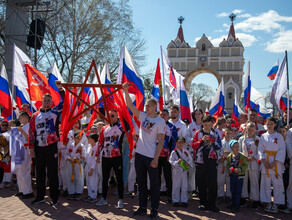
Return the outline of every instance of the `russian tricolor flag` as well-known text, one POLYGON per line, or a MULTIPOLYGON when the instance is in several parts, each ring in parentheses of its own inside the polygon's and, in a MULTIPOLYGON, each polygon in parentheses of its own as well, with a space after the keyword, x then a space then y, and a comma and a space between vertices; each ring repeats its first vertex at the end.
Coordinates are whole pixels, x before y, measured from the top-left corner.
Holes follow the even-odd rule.
POLYGON ((54 105, 57 105, 61 100, 61 99, 58 88, 57 87, 55 84, 55 81, 62 81, 60 82, 64 83, 64 81, 61 75, 55 62, 54 63, 50 71, 49 76, 48 83, 50 91, 51 96, 52 94, 52 99, 54 103, 54 105))
POLYGON ((244 98, 245 110, 248 114, 248 109, 252 108, 251 107, 250 101, 251 93, 251 86, 250 69, 250 61, 248 61, 247 72, 245 75, 244 82, 244 98))
POLYGON ((13 96, 15 91, 16 99, 16 103, 18 108, 21 108, 22 104, 29 104, 32 112, 36 111, 36 109, 34 105, 34 103, 31 103, 29 94, 28 89, 27 77, 26 75, 25 64, 32 64, 32 62, 28 56, 20 49, 16 46, 14 45, 13 65, 12 70, 12 81, 14 86, 12 87, 13 95, 12 93, 13 96), (32 104, 33 106, 30 105, 32 104))
POLYGON ((233 106, 233 110, 232 117, 235 121, 237 125, 239 125, 238 122, 238 118, 241 113, 243 113, 242 109, 240 107, 238 100, 237 94, 235 91, 235 96, 234 96, 235 98, 233 106))
POLYGON ((161 111, 163 108, 163 98, 162 93, 163 95, 162 84, 160 69, 159 61, 160 61, 158 58, 156 72, 155 76, 154 81, 152 92, 152 95, 154 99, 158 102, 158 106, 157 107, 158 111, 161 111))
POLYGON ((261 104, 264 99, 264 96, 253 87, 251 87, 251 97, 250 101, 251 109, 255 109, 258 113, 258 115, 260 115, 265 119, 271 116, 271 111, 268 110, 265 106, 261 104))
POLYGON ((181 118, 182 120, 187 119, 188 119, 191 124, 192 121, 190 109, 189 103, 185 88, 182 76, 179 76, 179 80, 180 98, 180 102, 181 118))
POLYGON ((120 59, 120 63, 117 80, 117 83, 120 84, 127 82, 128 82, 132 85, 129 88, 129 93, 135 94, 136 102, 136 108, 143 112, 144 108, 144 90, 142 81, 138 72, 135 64, 131 56, 126 47, 127 46, 123 46, 122 49, 120 59))
POLYGON ((223 79, 222 79, 220 84, 212 101, 210 107, 209 114, 215 117, 216 119, 222 116, 223 116, 223 114, 225 106, 225 96, 224 83, 223 79))
MULTIPOLYGON (((287 97, 282 96, 280 100, 280 107, 284 112, 285 110, 288 106, 288 101, 287 97)), ((292 102, 289 98, 289 107, 291 107, 291 102, 292 102)))
POLYGON ((1 115, 8 120, 12 119, 11 115, 12 113, 12 104, 10 91, 9 86, 8 79, 5 67, 3 64, 1 69, 0 76, 0 106, 1 104, 4 108, 2 111, 1 115))
POLYGON ((269 72, 267 76, 271 79, 269 80, 274 80, 278 71, 279 67, 279 58, 277 61, 269 72))

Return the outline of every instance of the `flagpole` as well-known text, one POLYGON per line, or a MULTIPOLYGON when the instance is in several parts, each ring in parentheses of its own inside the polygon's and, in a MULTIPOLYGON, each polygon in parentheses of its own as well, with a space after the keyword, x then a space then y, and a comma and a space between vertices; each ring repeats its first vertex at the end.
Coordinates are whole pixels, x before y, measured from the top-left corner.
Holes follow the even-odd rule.
POLYGON ((164 74, 165 76, 164 68, 164 64, 162 50, 162 46, 160 46, 161 51, 162 69, 163 75, 162 73, 163 81, 162 79, 163 93, 163 97, 164 101, 163 104, 164 106, 162 107, 165 107, 166 100, 165 95, 165 91, 166 93, 165 88, 165 79, 164 74))
POLYGON ((289 91, 289 80, 288 65, 287 50, 285 50, 286 63, 287 79, 287 100, 288 100, 287 104, 288 102, 287 107, 287 125, 289 128, 289 118, 290 106, 289 91))
MULTIPOLYGON (((14 98, 15 93, 14 80, 14 72, 15 56, 15 43, 13 46, 13 56, 12 71, 12 81, 11 85, 12 93, 12 101, 14 98)), ((13 100, 12 102, 12 110, 11 112, 12 116, 12 120, 14 120, 13 115, 13 100)))

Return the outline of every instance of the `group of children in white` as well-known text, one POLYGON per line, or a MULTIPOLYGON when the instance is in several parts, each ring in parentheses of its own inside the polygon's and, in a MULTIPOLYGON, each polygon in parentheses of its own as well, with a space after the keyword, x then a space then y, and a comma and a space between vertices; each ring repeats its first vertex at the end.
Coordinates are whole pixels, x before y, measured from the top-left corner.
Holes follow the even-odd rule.
MULTIPOLYGON (((286 213, 290 213, 292 208, 292 168, 284 160, 288 158, 292 162, 292 130, 282 126, 276 129, 277 123, 276 119, 271 117, 266 120, 265 128, 266 132, 260 135, 263 126, 258 123, 246 122, 238 127, 228 125, 225 118, 219 118, 216 123, 213 117, 207 115, 203 117, 203 111, 195 110, 193 114, 193 122, 189 124, 179 119, 179 108, 174 106, 170 110, 170 118, 167 110, 161 110, 160 115, 167 124, 166 134, 167 142, 164 147, 167 151, 162 156, 166 157, 171 166, 172 179, 170 184, 166 168, 161 169, 161 190, 172 188, 168 198, 175 207, 187 207, 193 192, 199 193, 200 201, 200 209, 207 209, 209 205, 216 212, 216 206, 212 201, 214 188, 216 204, 221 203, 225 200, 231 202, 230 208, 234 212, 238 212, 240 206, 244 204, 244 199, 252 200, 252 209, 257 210, 264 202, 266 212, 277 213, 279 208, 286 213), (283 175, 285 169, 289 169, 288 187, 284 190, 283 175), (171 148, 169 143, 175 135, 175 142, 171 148), (203 175, 207 175, 206 186, 201 186, 204 184, 203 175), (174 126, 178 134, 173 134, 170 129, 174 126), (206 189, 209 195, 202 195, 206 189), (210 182, 215 175, 215 182, 210 182)), ((102 159, 112 158, 118 154, 122 153, 117 143, 113 146, 113 141, 118 141, 123 131, 119 124, 107 126, 103 121, 95 124, 96 131, 86 136, 86 132, 80 133, 81 123, 78 121, 69 133, 69 142, 64 146, 62 142, 58 142, 59 180, 59 186, 65 196, 72 200, 80 200, 86 183, 88 195, 83 201, 94 203, 99 206, 106 205, 107 185, 103 185, 104 170, 107 169, 107 179, 110 175, 110 169, 101 166, 107 163, 109 167, 114 169, 118 185, 122 177, 120 172, 121 162, 114 160, 109 160, 102 163, 102 159), (102 130, 111 134, 103 134, 102 143, 100 139, 102 130), (98 194, 102 194, 101 200, 97 201, 98 194), (116 129, 113 133, 112 130, 116 125, 116 129), (110 127, 111 131, 106 129, 110 127)), ((9 142, 9 134, 15 136, 12 151, 18 152, 20 142, 25 146, 24 151, 19 154, 13 154, 15 163, 11 167, 12 172, 16 174, 19 192, 17 195, 24 199, 33 197, 33 191, 31 181, 31 158, 29 153, 28 144, 29 123, 30 117, 27 112, 21 112, 18 119, 22 126, 13 128, 9 131, 2 133, 9 142)), ((131 194, 135 192, 136 172, 134 164, 135 156, 135 148, 130 161, 128 180, 123 186, 119 186, 119 197, 118 208, 123 208, 123 192, 125 186, 131 194)), ((11 174, 5 172, 1 185, 3 189, 11 180, 11 174)), ((138 127, 135 132, 138 136, 138 127)), ((86 118, 81 119, 86 123, 86 118)))

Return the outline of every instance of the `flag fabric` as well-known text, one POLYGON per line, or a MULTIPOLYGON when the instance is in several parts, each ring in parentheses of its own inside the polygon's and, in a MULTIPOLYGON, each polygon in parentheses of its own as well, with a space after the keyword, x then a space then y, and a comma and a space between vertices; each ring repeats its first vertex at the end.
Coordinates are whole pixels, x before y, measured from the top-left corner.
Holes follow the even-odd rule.
POLYGON ((192 122, 191 113, 188 99, 186 91, 184 86, 184 82, 183 81, 184 77, 180 76, 179 77, 179 81, 180 99, 180 106, 181 116, 181 120, 188 119, 190 124, 192 122))
MULTIPOLYGON (((282 96, 280 100, 280 107, 284 112, 285 110, 288 106, 288 101, 287 97, 282 96)), ((289 107, 291 107, 291 102, 292 102, 289 98, 289 107)))
MULTIPOLYGON (((29 64, 25 64, 27 76, 27 79, 29 87, 30 99, 33 101, 41 102, 42 100, 43 95, 49 93, 50 95, 50 90, 48 85, 48 81, 46 77, 36 69, 30 65, 29 64)), ((36 107, 39 108, 41 107, 41 103, 38 103, 36 107)))
POLYGON ((12 106, 11 95, 9 87, 8 79, 5 67, 3 63, 0 74, 0 86, 1 84, 0 91, 0 104, 3 108, 1 113, 1 117, 2 116, 8 120, 11 120, 12 118, 12 106))
POLYGON ((190 107, 190 111, 191 113, 194 112, 193 100, 193 96, 191 96, 189 95, 188 99, 190 107))
POLYGON ((157 107, 158 111, 161 111, 163 108, 164 103, 163 102, 163 96, 162 81, 161 77, 159 61, 160 61, 158 58, 156 72, 155 76, 154 81, 152 92, 152 97, 156 100, 158 104, 157 107))
POLYGON ((255 109, 258 113, 258 115, 260 115, 265 119, 271 116, 271 111, 266 108, 262 103, 264 99, 264 96, 253 87, 251 87, 251 97, 250 101, 251 109, 255 109))
POLYGON ((50 93, 52 95, 52 99, 55 106, 56 105, 61 101, 60 93, 59 95, 59 90, 55 84, 55 81, 62 81, 60 82, 64 83, 64 81, 60 73, 56 64, 56 62, 54 62, 52 67, 51 68, 49 75, 48 83, 49 87, 50 93))
POLYGON ((13 81, 13 85, 20 87, 28 88, 28 86, 26 74, 26 69, 25 64, 33 65, 32 64, 32 62, 28 56, 21 50, 16 46, 14 45, 13 67, 12 69, 13 81))
POLYGON ((269 80, 274 80, 278 71, 279 67, 279 60, 277 60, 277 61, 274 65, 269 72, 267 76, 271 79, 269 80))
POLYGON ((225 108, 225 96, 224 83, 223 79, 222 79, 220 84, 212 101, 209 109, 209 114, 215 117, 216 119, 222 116, 225 108))
POLYGON ((135 64, 131 56, 126 47, 127 46, 123 46, 121 51, 120 62, 119 70, 118 72, 117 83, 120 84, 127 82, 131 84, 129 88, 129 93, 135 94, 136 102, 136 108, 141 111, 145 110, 144 109, 144 90, 142 81, 135 64))
POLYGON ((1 104, 4 108, 9 109, 12 111, 12 107, 11 96, 9 86, 8 79, 5 67, 3 63, 0 74, 0 86, 1 84, 0 91, 0 106, 1 104))
POLYGON ((286 54, 277 73, 272 87, 270 99, 270 102, 277 107, 278 111, 281 112, 280 101, 282 97, 288 90, 288 78, 287 65, 286 54))
POLYGON ((13 97, 15 93, 16 99, 16 104, 18 108, 21 108, 22 104, 27 103, 25 104, 29 104, 31 111, 31 113, 35 111, 36 111, 36 106, 35 108, 34 103, 31 102, 29 94, 28 87, 26 72, 25 64, 32 64, 32 62, 28 56, 20 49, 15 45, 14 46, 13 60, 12 73, 12 95, 13 97))
MULTIPOLYGON (((68 135, 69 131, 73 128, 74 124, 82 117, 82 115, 74 120, 70 120, 69 122, 69 117, 77 101, 77 98, 70 93, 70 92, 66 90, 65 93, 64 101, 61 119, 61 141, 66 145, 68 141, 68 135)), ((81 112, 79 108, 75 108, 74 112, 72 113, 72 117, 73 117, 79 113, 79 111, 81 112)), ((77 91, 76 87, 75 86, 72 90, 76 95, 77 91)))
POLYGON ((240 105, 238 100, 238 96, 236 92, 235 93, 234 97, 233 110, 232 117, 235 121, 237 126, 238 124, 239 126, 238 119, 239 115, 243 113, 243 111, 240 107, 240 105))
POLYGON ((161 53, 162 65, 163 69, 164 79, 165 86, 168 86, 170 89, 171 84, 169 78, 169 74, 171 70, 171 64, 167 56, 163 50, 161 46, 161 53))
MULTIPOLYGON (((161 51, 162 61, 163 71, 164 77, 163 77, 166 91, 164 91, 166 94, 168 98, 165 98, 169 101, 170 100, 172 100, 173 104, 178 105, 180 105, 180 101, 179 96, 180 92, 178 88, 179 84, 179 78, 180 74, 172 67, 170 62, 167 56, 161 47, 161 51)), ((166 103, 166 100, 164 100, 165 101, 166 103)))
POLYGON ((250 109, 250 105, 251 89, 251 85, 250 68, 250 61, 248 61, 247 70, 246 75, 245 73, 244 84, 244 100, 245 110, 248 114, 248 109, 250 109))

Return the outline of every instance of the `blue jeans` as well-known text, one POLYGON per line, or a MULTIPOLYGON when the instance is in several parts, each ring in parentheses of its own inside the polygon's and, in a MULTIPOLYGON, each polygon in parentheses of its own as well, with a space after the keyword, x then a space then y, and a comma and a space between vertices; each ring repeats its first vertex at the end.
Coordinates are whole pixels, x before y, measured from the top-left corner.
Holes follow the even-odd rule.
POLYGON ((238 209, 240 204, 242 190, 243 182, 243 178, 238 178, 238 176, 236 175, 230 175, 230 188, 232 196, 232 203, 233 207, 238 209))

